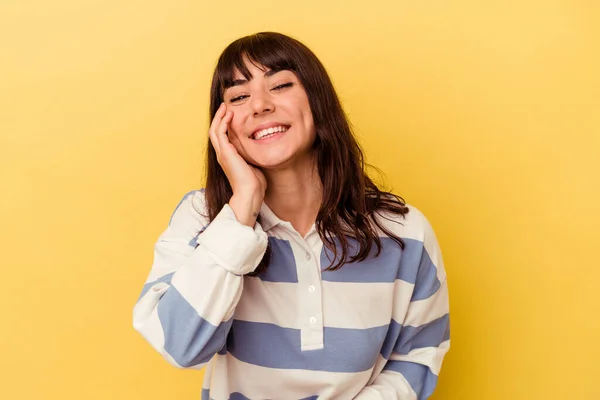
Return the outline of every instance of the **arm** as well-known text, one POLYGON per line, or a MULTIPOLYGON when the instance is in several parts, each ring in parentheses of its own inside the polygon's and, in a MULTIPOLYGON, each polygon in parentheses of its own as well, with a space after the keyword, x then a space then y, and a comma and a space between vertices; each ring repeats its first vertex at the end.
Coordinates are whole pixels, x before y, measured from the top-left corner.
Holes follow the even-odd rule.
POLYGON ((186 195, 174 213, 168 228, 163 232, 155 245, 153 267, 133 312, 133 325, 155 349, 173 365, 183 368, 200 368, 224 347, 232 321, 232 315, 242 292, 243 275, 254 270, 261 260, 267 245, 267 236, 258 223, 252 228, 238 222, 230 206, 226 205, 207 228, 208 221, 196 210, 204 210, 204 193, 197 191, 186 195))
MULTIPOLYGON (((354 398, 358 400, 424 400, 430 397, 436 386, 443 359, 450 347, 449 328, 449 307, 447 282, 440 249, 433 230, 423 215, 424 226, 423 243, 420 254, 415 259, 419 264, 415 285, 409 305, 401 326, 396 324, 399 333, 392 349, 383 350, 384 355, 387 360, 380 374, 354 398)), ((395 296, 402 296, 400 292, 395 296)))

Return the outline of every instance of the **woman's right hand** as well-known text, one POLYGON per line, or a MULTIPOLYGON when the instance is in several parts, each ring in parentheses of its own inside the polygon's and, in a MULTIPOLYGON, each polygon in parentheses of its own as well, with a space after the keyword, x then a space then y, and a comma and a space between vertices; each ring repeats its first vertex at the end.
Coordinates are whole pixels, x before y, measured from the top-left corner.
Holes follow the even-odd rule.
POLYGON ((229 203, 233 210, 239 222, 249 226, 253 226, 263 201, 267 185, 266 179, 262 171, 248 164, 229 140, 227 133, 229 124, 233 117, 233 111, 227 111, 223 102, 217 111, 209 129, 209 136, 216 153, 217 159, 227 177, 233 191, 233 195, 229 203))

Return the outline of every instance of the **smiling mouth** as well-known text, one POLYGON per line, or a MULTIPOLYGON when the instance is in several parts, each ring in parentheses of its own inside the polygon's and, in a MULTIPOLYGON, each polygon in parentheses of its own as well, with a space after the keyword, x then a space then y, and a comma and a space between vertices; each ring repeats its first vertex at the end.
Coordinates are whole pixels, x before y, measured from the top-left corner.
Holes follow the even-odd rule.
POLYGON ((290 127, 291 126, 282 125, 280 126, 272 127, 261 130, 254 133, 251 137, 255 140, 259 140, 267 138, 272 136, 278 133, 287 131, 290 127))

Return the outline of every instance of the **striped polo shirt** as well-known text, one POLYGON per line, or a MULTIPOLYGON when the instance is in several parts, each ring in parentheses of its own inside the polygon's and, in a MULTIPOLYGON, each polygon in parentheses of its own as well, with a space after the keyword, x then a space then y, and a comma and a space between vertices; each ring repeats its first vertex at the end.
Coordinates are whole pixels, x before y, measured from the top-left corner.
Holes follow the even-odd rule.
MULTIPOLYGON (((259 220, 253 228, 240 224, 229 205, 225 205, 214 220, 208 223, 203 189, 187 193, 176 208, 166 229, 155 244, 153 265, 133 312, 133 326, 170 363, 179 368, 206 368, 201 398, 219 400, 258 399, 427 399, 434 390, 444 356, 449 348, 449 309, 446 276, 441 253, 434 231, 425 216, 412 205, 405 217, 383 214, 381 221, 407 244, 404 249, 381 232, 382 248, 378 256, 375 245, 365 261, 344 264, 340 270, 327 271, 333 255, 323 244, 314 226, 303 238, 289 222, 281 220, 263 202, 259 220), (247 276, 261 261, 268 244, 272 250, 268 271, 257 276, 247 276)), ((355 240, 349 239, 351 255, 358 247, 355 240)))

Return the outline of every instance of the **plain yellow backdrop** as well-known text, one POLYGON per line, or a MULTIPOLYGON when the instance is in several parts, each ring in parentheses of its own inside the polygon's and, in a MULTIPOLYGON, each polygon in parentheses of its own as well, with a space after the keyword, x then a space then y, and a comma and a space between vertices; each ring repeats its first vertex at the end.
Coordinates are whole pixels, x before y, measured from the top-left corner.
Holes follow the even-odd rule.
POLYGON ((210 76, 220 51, 236 37, 271 29, 293 35, 313 49, 329 70, 369 161, 383 170, 387 186, 423 211, 432 222, 442 247, 450 284, 452 347, 445 361, 434 400, 599 399, 600 317, 598 248, 600 243, 600 3, 591 0, 417 1, 330 2, 313 0, 291 3, 259 0, 251 2, 161 1, 3 0, 0 4, 0 138, 1 219, 0 360, 2 399, 199 399, 202 373, 171 368, 132 328, 132 309, 151 266, 154 243, 183 194, 202 185, 210 76))

